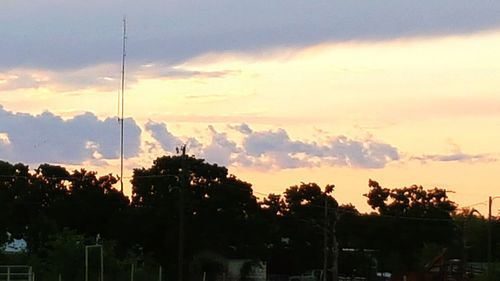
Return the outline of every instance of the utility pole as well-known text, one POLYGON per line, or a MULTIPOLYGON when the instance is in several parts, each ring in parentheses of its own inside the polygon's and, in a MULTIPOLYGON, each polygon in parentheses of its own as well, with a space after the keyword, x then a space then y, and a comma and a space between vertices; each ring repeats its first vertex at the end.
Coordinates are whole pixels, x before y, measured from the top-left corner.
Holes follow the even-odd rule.
POLYGON ((185 189, 187 188, 187 174, 186 151, 186 145, 181 146, 181 172, 180 176, 179 197, 179 231, 178 236, 179 234, 178 241, 179 242, 178 249, 178 281, 183 281, 184 279, 183 272, 184 274, 184 267, 183 263, 184 259, 184 242, 185 230, 184 223, 185 219, 184 196, 185 189))
POLYGON ((323 270, 322 281, 327 281, 327 274, 328 254, 328 203, 327 199, 328 199, 326 192, 324 195, 324 221, 323 234, 324 238, 323 261, 323 270))
MULTIPOLYGON (((325 218, 324 233, 324 247, 325 245, 324 253, 323 276, 323 281, 327 281, 327 273, 328 247, 328 233, 327 229, 328 225, 328 221, 330 220, 328 213, 328 204, 329 194, 333 192, 335 185, 331 184, 325 187, 324 196, 325 200, 324 205, 324 214, 325 218)), ((336 208, 333 213, 332 228, 332 269, 331 267, 332 275, 332 281, 337 281, 338 275, 338 244, 336 238, 336 224, 339 216, 338 213, 338 204, 336 208)))
POLYGON ((489 197, 488 204, 488 242, 487 257, 488 263, 487 272, 488 280, 490 281, 494 280, 492 278, 492 234, 491 217, 492 203, 493 199, 490 195, 489 197))
POLYGON ((339 254, 338 243, 336 236, 336 227, 338 219, 339 219, 338 208, 335 210, 335 214, 334 219, 332 223, 332 281, 338 281, 338 258, 339 254))

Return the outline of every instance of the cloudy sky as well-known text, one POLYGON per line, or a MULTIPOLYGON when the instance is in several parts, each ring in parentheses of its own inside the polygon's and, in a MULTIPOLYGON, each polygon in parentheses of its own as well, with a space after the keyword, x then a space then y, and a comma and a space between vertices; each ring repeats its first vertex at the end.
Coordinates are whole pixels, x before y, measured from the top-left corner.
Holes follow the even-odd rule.
POLYGON ((500 195, 497 186, 500 167, 500 79, 500 2, 459 0, 300 1, 296 0, 258 1, 123 1, 3 0, 0 16, 0 159, 30 164, 32 168, 45 162, 118 173, 119 158, 119 126, 116 115, 119 90, 123 15, 127 17, 127 48, 125 126, 126 173, 129 177, 133 168, 148 167, 157 156, 174 153, 176 146, 187 143, 189 153, 227 167, 239 177, 254 184, 257 195, 282 192, 288 186, 310 181, 337 184, 336 197, 343 203, 352 202, 365 212, 368 208, 362 195, 367 192, 369 177, 388 187, 401 187, 413 184, 455 190, 451 197, 463 206, 487 200, 488 195, 500 195))

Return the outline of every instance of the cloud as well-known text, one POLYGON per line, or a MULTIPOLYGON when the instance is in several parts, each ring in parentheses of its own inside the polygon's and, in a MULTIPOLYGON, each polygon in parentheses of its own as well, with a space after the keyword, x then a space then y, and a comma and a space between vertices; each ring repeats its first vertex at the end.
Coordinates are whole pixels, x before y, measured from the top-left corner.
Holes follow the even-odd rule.
MULTIPOLYGON (((43 88, 58 92, 70 91, 86 89, 90 88, 109 91, 118 89, 120 84, 120 71, 117 65, 94 65, 92 66, 73 70, 57 71, 26 68, 17 68, 8 70, 0 73, 0 91, 4 91, 43 88)), ((127 83, 132 83, 136 81, 136 76, 127 77, 127 83)))
POLYGON ((376 1, 354 0, 350 1, 324 0, 311 1, 291 0, 266 1, 262 0, 243 2, 229 0, 209 1, 171 1, 150 0, 146 6, 142 2, 112 0, 108 1, 86 0, 67 1, 53 0, 39 1, 19 0, 5 3, 0 10, 2 42, 0 49, 0 59, 3 70, 21 67, 39 69, 79 69, 98 64, 119 64, 121 49, 121 19, 124 14, 128 17, 128 43, 127 47, 128 63, 135 67, 160 61, 170 64, 183 61, 201 54, 230 51, 241 52, 260 52, 266 49, 293 46, 305 46, 327 41, 376 40, 415 36, 468 33, 499 28, 500 24, 500 1, 438 0, 390 0, 376 1))
POLYGON ((250 156, 257 157, 265 156, 274 158, 276 166, 287 168, 295 168, 301 166, 328 165, 344 166, 364 168, 383 168, 388 162, 399 160, 399 154, 396 148, 388 144, 378 142, 371 139, 363 140, 358 140, 350 139, 344 136, 333 137, 330 141, 324 144, 320 144, 315 142, 308 142, 291 140, 284 128, 273 131, 266 131, 256 132, 247 135, 243 142, 244 149, 250 156))
MULTIPOLYGON (((185 144, 187 145, 189 154, 193 154, 198 157, 206 159, 211 162, 226 166, 234 163, 233 156, 240 151, 239 150, 236 143, 228 138, 226 133, 218 133, 213 126, 208 126, 208 132, 210 136, 210 140, 207 144, 203 144, 201 141, 194 137, 185 138, 185 140, 172 134, 167 128, 167 124, 150 121, 145 125, 146 130, 150 133, 154 140, 156 140, 164 151, 170 153, 174 153, 175 148, 185 144)), ((149 145, 154 147, 154 144, 149 145)))
POLYGON ((234 156, 242 151, 237 147, 237 144, 229 139, 226 133, 217 132, 213 126, 209 126, 209 131, 211 135, 211 139, 209 144, 202 148, 202 152, 200 156, 211 161, 219 164, 225 166, 232 164, 235 162, 234 156))
POLYGON ((12 90, 32 88, 38 88, 44 83, 43 79, 35 74, 29 74, 24 72, 20 73, 16 71, 9 71, 0 75, 0 90, 12 90))
POLYGON ((161 77, 167 79, 178 79, 201 78, 222 78, 226 77, 230 75, 237 75, 242 72, 238 70, 225 70, 203 71, 190 69, 183 66, 174 66, 158 63, 154 64, 148 64, 142 65, 138 68, 133 70, 132 76, 137 77, 148 77, 146 78, 155 77, 161 77))
POLYGON ((416 160, 425 163, 429 161, 440 162, 462 162, 471 163, 484 162, 482 163, 494 162, 498 160, 494 155, 490 154, 469 154, 462 152, 462 151, 459 145, 455 143, 452 139, 448 139, 447 143, 450 148, 450 153, 442 154, 425 154, 420 156, 416 156, 410 157, 410 160, 416 160))
MULTIPOLYGON (((0 105, 0 133, 3 137, 0 143, 0 158, 10 161, 17 161, 27 163, 42 163, 46 162, 59 163, 79 164, 85 161, 97 160, 101 161, 111 159, 117 159, 120 154, 119 125, 115 118, 98 119, 93 113, 84 113, 65 120, 58 116, 48 112, 37 115, 9 112, 0 105)), ((127 118, 124 123, 125 158, 136 156, 140 153, 140 142, 141 130, 133 119, 127 118)))
POLYGON ((333 138, 327 150, 334 156, 330 158, 332 162, 342 165, 346 165, 355 167, 370 168, 383 168, 388 163, 392 161, 399 160, 400 156, 398 150, 394 146, 369 139, 362 141, 350 139, 344 136, 333 138))
POLYGON ((253 131, 248 124, 244 123, 237 125, 229 125, 228 127, 231 129, 238 131, 243 134, 248 135, 252 133, 253 131))
MULTIPOLYGON (((121 78, 121 70, 119 64, 99 64, 88 66, 81 68, 58 70, 28 68, 24 67, 11 69, 0 72, 0 91, 44 88, 59 92, 80 90, 85 89, 95 89, 107 91, 111 91, 119 89, 121 78)), ((126 84, 132 84, 143 78, 180 79, 222 78, 231 75, 239 74, 241 72, 234 70, 202 71, 189 69, 185 68, 151 64, 149 64, 126 70, 126 84)), ((195 94, 186 98, 199 98, 195 94)))
MULTIPOLYGON (((306 141, 292 140, 285 129, 262 131, 255 131, 247 124, 227 126, 232 130, 244 134, 241 143, 231 139, 227 133, 218 131, 212 126, 207 127, 211 138, 206 144, 192 137, 189 142, 195 145, 189 147, 189 151, 208 161, 227 166, 238 166, 262 169, 288 169, 318 166, 344 166, 362 168, 383 168, 390 162, 399 160, 400 156, 397 149, 391 145, 375 141, 370 138, 363 140, 354 140, 344 136, 332 137, 327 143, 319 143, 312 141, 306 141)), ((157 134, 152 136, 164 147, 169 147, 169 143, 178 138, 170 134, 168 138, 162 138, 157 134)), ((166 130, 166 124, 157 124, 162 131, 166 130)))
POLYGON ((490 154, 468 154, 460 152, 445 154, 425 154, 421 156, 417 156, 411 157, 411 160, 417 160, 425 163, 429 161, 442 162, 467 162, 471 163, 480 162, 494 162, 498 160, 490 154))
MULTIPOLYGON (((149 120, 144 126, 153 140, 146 140, 144 150, 141 150, 141 129, 133 119, 127 118, 124 124, 125 156, 128 158, 146 154, 167 153, 173 154, 176 147, 187 143, 189 153, 213 163, 228 166, 244 167, 264 170, 273 169, 290 169, 308 167, 335 166, 368 169, 376 169, 383 168, 392 162, 401 160, 401 154, 395 146, 377 140, 370 135, 362 139, 356 139, 341 135, 329 136, 323 131, 321 140, 300 140, 292 138, 284 128, 269 130, 255 130, 245 123, 226 126, 230 130, 226 132, 217 131, 215 127, 209 126, 203 136, 179 136, 169 130, 166 124, 149 120)), ((119 158, 119 124, 115 118, 100 119, 92 113, 80 114, 68 119, 64 119, 50 112, 35 115, 11 112, 0 106, 0 159, 23 162, 30 164, 48 162, 52 163, 106 165, 106 160, 119 158)), ((497 159, 488 154, 469 154, 462 152, 458 146, 451 141, 452 151, 447 154, 427 154, 409 157, 409 160, 445 162, 490 162, 497 159)))
POLYGON ((152 121, 148 121, 145 125, 146 131, 150 132, 153 138, 159 142, 161 146, 164 151, 173 152, 177 148, 183 145, 183 141, 179 138, 173 135, 168 129, 166 124, 152 121))

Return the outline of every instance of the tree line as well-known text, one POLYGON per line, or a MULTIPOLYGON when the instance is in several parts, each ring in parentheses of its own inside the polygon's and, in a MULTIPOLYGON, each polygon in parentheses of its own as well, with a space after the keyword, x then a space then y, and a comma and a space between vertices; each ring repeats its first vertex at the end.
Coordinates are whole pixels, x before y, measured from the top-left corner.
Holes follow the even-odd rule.
MULTIPOLYGON (((330 253, 337 246, 339 274, 369 276, 374 270, 394 272, 421 269, 445 248, 448 257, 485 262, 487 249, 487 225, 485 219, 472 209, 461 209, 447 197, 447 190, 439 188, 427 189, 417 185, 391 189, 382 187, 377 181, 369 180, 365 196, 374 212, 362 215, 352 204, 341 204, 334 198, 334 184, 322 187, 315 183, 302 183, 286 188, 283 194, 272 194, 260 199, 253 192, 252 185, 228 173, 227 168, 190 156, 164 156, 156 159, 151 167, 134 169, 131 181, 132 193, 130 199, 114 187, 119 179, 111 174, 100 176, 95 172, 83 169, 70 171, 59 165, 43 164, 33 170, 21 163, 16 164, 0 161, 0 245, 15 237, 27 240, 27 252, 15 255, 0 254, 0 263, 33 263, 47 280, 58 274, 63 274, 66 280, 83 280, 82 265, 84 244, 93 244, 98 236, 107 253, 106 260, 108 268, 118 267, 132 263, 144 268, 152 264, 162 265, 168 280, 177 276, 179 242, 183 244, 184 270, 188 274, 190 261, 199 253, 207 251, 229 258, 241 258, 266 261, 268 274, 288 275, 322 267, 326 252, 329 264, 334 256, 330 253), (180 220, 184 220, 183 231, 179 232, 180 220)), ((122 278, 108 270, 107 281, 122 278)), ((500 233, 495 219, 492 232, 500 233)), ((494 234, 493 243, 496 250, 497 239, 494 234)))

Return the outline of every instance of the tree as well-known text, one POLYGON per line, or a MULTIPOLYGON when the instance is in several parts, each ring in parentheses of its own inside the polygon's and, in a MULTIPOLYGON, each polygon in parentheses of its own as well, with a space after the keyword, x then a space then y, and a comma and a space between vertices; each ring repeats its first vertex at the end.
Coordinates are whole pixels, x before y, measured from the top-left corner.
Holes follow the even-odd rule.
POLYGON ((7 162, 0 161, 0 224, 3 224, 5 230, 9 232, 16 238, 23 237, 26 233, 26 227, 34 216, 40 211, 41 206, 39 200, 37 200, 38 194, 36 190, 31 186, 32 177, 29 172, 29 167, 20 163, 13 165, 7 162))
POLYGON ((228 173, 227 168, 212 164, 208 164, 204 160, 193 157, 173 156, 165 156, 156 159, 150 168, 135 169, 132 181, 132 207, 136 231, 132 234, 136 242, 143 245, 146 252, 152 252, 166 264, 171 266, 175 265, 178 238, 179 208, 184 209, 186 224, 186 253, 188 258, 201 250, 210 250, 226 256, 235 256, 246 257, 259 256, 263 245, 258 234, 258 219, 260 212, 260 208, 254 195, 250 184, 242 181, 228 173), (185 206, 179 206, 179 193, 182 188, 185 193, 185 206))
POLYGON ((70 173, 63 167, 54 165, 46 164, 42 164, 35 170, 35 174, 34 176, 35 180, 33 183, 39 190, 41 194, 41 203, 43 207, 50 208, 54 206, 57 202, 64 199, 68 194, 68 188, 70 177, 70 173))
POLYGON ((42 259, 39 270, 38 271, 44 272, 47 279, 56 279, 60 273, 63 280, 82 280, 84 275, 84 267, 81 266, 84 261, 85 239, 83 235, 81 235, 76 232, 65 229, 59 233, 51 237, 46 246, 46 258, 42 259))
POLYGON ((306 270, 317 268, 321 268, 323 263, 324 235, 325 226, 328 230, 328 234, 333 228, 333 224, 335 220, 337 211, 338 203, 330 194, 333 189, 333 185, 327 185, 324 192, 317 183, 300 183, 302 184, 289 187, 285 192, 283 197, 271 194, 263 201, 262 205, 265 212, 267 212, 268 219, 272 219, 272 215, 276 215, 275 221, 278 222, 279 229, 272 228, 274 232, 272 236, 269 269, 276 273, 289 273, 290 267, 297 272, 294 273, 300 273, 306 270), (327 221, 325 221, 325 200, 327 203, 327 221))
MULTIPOLYGON (((480 214, 475 208, 461 208, 454 214, 454 219, 459 227, 461 235, 463 250, 463 259, 467 261, 487 261, 488 235, 488 220, 480 214)), ((494 220, 494 226, 497 225, 498 220, 494 220)), ((492 237, 496 239, 496 236, 492 237)))
POLYGON ((370 191, 365 195, 368 199, 368 203, 373 209, 378 211, 381 216, 371 218, 378 220, 375 225, 385 225, 387 229, 391 228, 390 244, 387 240, 386 233, 381 236, 376 234, 378 247, 386 252, 386 257, 393 262, 393 268, 406 269, 422 266, 419 262, 419 256, 425 244, 433 244, 438 245, 442 248, 456 248, 459 241, 459 233, 451 216, 458 206, 448 198, 446 190, 438 188, 425 190, 422 186, 413 185, 408 187, 390 189, 381 187, 377 181, 369 180, 370 191))
POLYGON ((99 234, 105 237, 115 238, 116 228, 120 229, 116 222, 125 211, 130 201, 119 191, 113 187, 117 182, 117 178, 110 174, 105 176, 97 177, 97 172, 83 170, 74 170, 70 176, 68 190, 68 194, 58 207, 58 222, 60 226, 74 229, 81 233, 94 237, 99 234))
POLYGON ((438 188, 424 190, 422 186, 413 185, 409 187, 397 188, 392 189, 382 188, 379 183, 370 179, 369 184, 370 189, 369 193, 364 195, 368 198, 368 204, 382 215, 414 217, 450 218, 452 214, 456 209, 457 205, 447 197, 447 190, 438 188))

